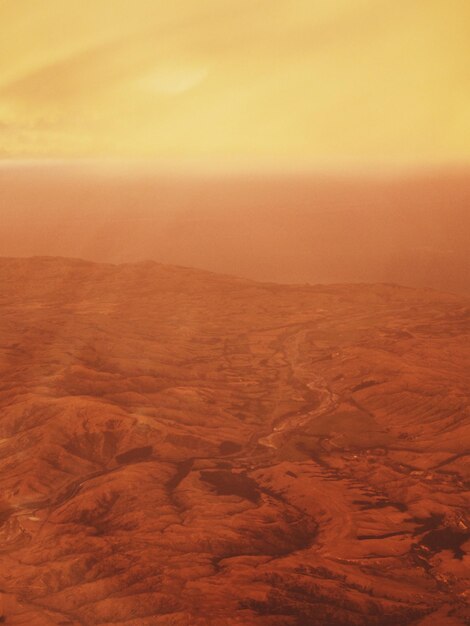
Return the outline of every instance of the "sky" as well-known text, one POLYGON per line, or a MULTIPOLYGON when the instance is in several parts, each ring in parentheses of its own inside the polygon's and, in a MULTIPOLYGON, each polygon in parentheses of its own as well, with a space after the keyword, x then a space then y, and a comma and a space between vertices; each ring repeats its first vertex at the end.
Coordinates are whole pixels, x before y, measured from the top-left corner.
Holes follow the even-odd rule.
POLYGON ((469 163, 470 151, 470 2, 463 0, 43 0, 0 0, 0 156, 5 160, 105 157, 184 162, 274 163, 289 162, 301 166, 356 163, 425 164, 469 163))

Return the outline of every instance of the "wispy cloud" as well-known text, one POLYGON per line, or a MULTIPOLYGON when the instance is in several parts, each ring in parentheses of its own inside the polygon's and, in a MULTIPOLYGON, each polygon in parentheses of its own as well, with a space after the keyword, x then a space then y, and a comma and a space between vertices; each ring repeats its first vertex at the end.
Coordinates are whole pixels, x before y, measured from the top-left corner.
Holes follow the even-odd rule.
POLYGON ((0 4, 0 132, 4 154, 151 156, 161 158, 210 158, 297 159, 304 162, 347 160, 435 161, 470 158, 469 130, 470 90, 467 66, 470 49, 465 24, 470 18, 470 6, 462 0, 401 1, 394 3, 366 0, 329 2, 265 0, 202 0, 196 4, 190 0, 83 0, 79 3, 65 3, 61 0, 27 1, 0 4))

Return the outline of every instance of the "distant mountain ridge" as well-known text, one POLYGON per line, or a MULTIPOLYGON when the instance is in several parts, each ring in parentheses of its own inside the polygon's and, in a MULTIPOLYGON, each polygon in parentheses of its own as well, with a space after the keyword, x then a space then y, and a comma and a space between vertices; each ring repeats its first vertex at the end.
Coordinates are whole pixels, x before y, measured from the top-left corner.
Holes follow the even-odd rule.
POLYGON ((102 170, 84 165, 0 168, 0 203, 2 214, 0 256, 24 256, 44 255, 81 257, 100 262, 134 262, 148 259, 279 283, 316 283, 387 282, 470 294, 470 176, 468 172, 427 172, 397 176, 247 176, 207 177, 165 175, 150 171, 102 170))

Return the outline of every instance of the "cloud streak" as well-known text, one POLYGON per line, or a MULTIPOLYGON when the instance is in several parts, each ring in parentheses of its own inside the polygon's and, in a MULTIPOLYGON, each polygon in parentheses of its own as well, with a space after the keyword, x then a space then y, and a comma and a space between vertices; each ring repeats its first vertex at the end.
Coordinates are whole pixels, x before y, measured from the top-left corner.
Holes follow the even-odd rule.
POLYGON ((163 159, 244 159, 258 161, 285 159, 306 163, 361 161, 409 163, 467 161, 470 155, 470 84, 466 67, 470 51, 465 24, 470 18, 470 6, 462 0, 401 1, 394 3, 359 0, 352 8, 350 0, 312 2, 308 0, 281 1, 177 0, 173 3, 145 0, 85 0, 67 3, 45 0, 40 6, 31 0, 18 3, 8 0, 0 6, 1 29, 0 59, 0 135, 4 153, 13 156, 94 156, 147 157, 163 159))

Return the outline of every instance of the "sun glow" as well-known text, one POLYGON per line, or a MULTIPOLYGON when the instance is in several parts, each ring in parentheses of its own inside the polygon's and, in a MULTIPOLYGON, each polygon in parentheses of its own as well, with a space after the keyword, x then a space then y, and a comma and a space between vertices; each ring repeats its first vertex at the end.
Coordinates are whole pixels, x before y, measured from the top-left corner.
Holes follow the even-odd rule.
POLYGON ((109 156, 174 160, 244 161, 259 162, 282 160, 298 163, 391 162, 400 164, 466 162, 470 154, 470 81, 468 76, 470 4, 465 0, 445 0, 381 2, 374 0, 293 0, 172 0, 84 0, 65 3, 61 0, 6 0, 0 4, 0 154, 4 157, 94 157, 109 156))

